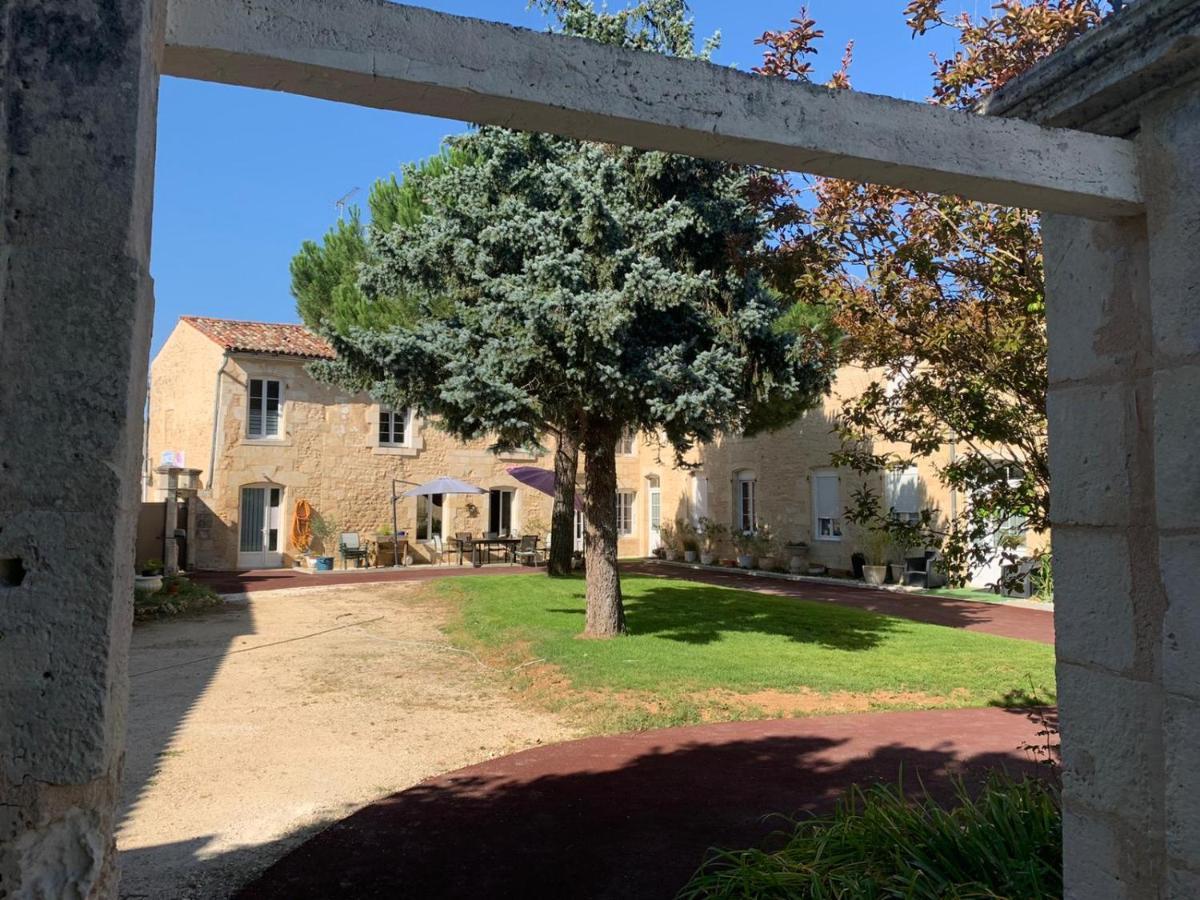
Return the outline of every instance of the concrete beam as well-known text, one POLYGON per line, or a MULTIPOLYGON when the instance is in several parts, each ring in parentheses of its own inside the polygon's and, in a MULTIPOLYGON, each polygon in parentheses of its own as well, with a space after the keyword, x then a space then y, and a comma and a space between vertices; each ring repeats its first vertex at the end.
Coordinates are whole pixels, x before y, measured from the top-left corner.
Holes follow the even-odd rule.
POLYGON ((1022 121, 990 119, 922 104, 759 77, 701 62, 679 60, 376 0, 170 0, 164 74, 286 92, 374 107, 436 116, 934 192, 959 194, 978 200, 1102 219, 1138 213, 1141 199, 1133 145, 1122 139, 1039 127, 1022 121))

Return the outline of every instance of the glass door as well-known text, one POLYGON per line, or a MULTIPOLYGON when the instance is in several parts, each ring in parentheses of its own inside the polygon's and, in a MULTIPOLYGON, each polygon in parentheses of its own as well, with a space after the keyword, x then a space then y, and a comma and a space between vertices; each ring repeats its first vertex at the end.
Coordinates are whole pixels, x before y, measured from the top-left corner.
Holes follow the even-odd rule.
POLYGON ((282 488, 273 486, 248 486, 241 489, 238 568, 277 568, 283 565, 280 536, 282 488))
POLYGON ((661 546, 661 488, 660 481, 656 478, 649 479, 648 496, 649 549, 651 554, 661 546))

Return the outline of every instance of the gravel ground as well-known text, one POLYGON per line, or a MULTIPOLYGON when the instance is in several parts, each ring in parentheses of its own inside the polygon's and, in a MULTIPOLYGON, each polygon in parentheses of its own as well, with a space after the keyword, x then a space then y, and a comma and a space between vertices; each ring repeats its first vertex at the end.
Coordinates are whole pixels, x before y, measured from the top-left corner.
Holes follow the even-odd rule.
POLYGON ((207 614, 139 626, 134 633, 130 668, 132 685, 124 805, 118 839, 122 868, 121 897, 129 899, 225 898, 276 859, 318 831, 369 802, 447 771, 574 735, 558 719, 516 704, 501 674, 484 667, 468 654, 453 651, 440 629, 448 612, 438 601, 422 599, 418 585, 394 584, 265 592, 207 614))

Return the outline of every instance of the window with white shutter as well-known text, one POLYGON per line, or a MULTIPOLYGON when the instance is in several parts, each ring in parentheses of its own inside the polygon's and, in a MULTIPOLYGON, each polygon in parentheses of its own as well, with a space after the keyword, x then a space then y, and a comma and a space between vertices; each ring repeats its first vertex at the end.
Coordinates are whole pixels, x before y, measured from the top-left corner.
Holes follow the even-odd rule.
POLYGON ((254 439, 273 438, 280 436, 282 393, 281 381, 272 379, 251 378, 249 382, 248 399, 247 436, 254 439))
POLYGON ((919 476, 916 466, 903 469, 890 470, 884 473, 884 505, 889 515, 904 523, 914 524, 920 520, 919 497, 919 476))
POLYGON ((842 534, 842 509, 840 500, 839 477, 835 471, 813 472, 811 480, 813 497, 814 527, 813 535, 815 540, 830 541, 840 541, 842 534))

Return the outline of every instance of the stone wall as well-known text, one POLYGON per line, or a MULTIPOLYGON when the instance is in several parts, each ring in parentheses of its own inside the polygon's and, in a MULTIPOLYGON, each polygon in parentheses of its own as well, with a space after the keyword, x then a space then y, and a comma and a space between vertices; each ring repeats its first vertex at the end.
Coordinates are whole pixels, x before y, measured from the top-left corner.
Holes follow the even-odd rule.
MULTIPOLYGON (((223 374, 215 471, 202 477, 205 487, 199 494, 190 551, 198 568, 230 569, 238 566, 238 527, 241 488, 250 484, 283 488, 282 549, 287 564, 299 554, 286 540, 297 500, 306 499, 321 516, 367 538, 392 523, 391 501, 392 479, 396 479, 398 492, 440 476, 449 476, 486 489, 514 489, 513 525, 516 533, 538 524, 543 535, 549 532, 551 498, 521 485, 504 471, 510 465, 552 466, 551 457, 520 453, 496 456, 483 440, 471 445, 461 443, 418 418, 414 420, 408 448, 378 447, 378 406, 365 395, 351 396, 316 382, 307 372, 304 359, 233 353, 223 374), (282 382, 283 401, 280 438, 252 439, 247 436, 248 381, 252 378, 275 378, 282 382)), ((210 427, 195 420, 204 417, 211 423, 213 378, 221 363, 221 353, 197 352, 200 361, 185 358, 194 350, 192 339, 177 339, 178 333, 195 330, 183 322, 155 360, 150 429, 152 457, 166 449, 185 449, 191 466, 195 447, 203 450, 206 469, 210 427), (181 413, 191 401, 174 399, 180 393, 201 396, 192 406, 194 419, 181 413), (170 432, 161 419, 169 415, 186 427, 170 432)), ((478 534, 488 529, 488 496, 462 495, 445 498, 446 537, 463 530, 478 534)), ((408 533, 414 557, 420 562, 430 559, 429 549, 415 542, 417 500, 402 498, 397 507, 398 528, 408 533)), ((324 549, 336 556, 336 546, 324 549)))

